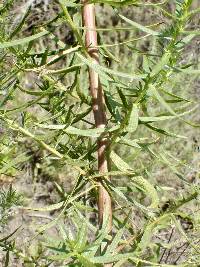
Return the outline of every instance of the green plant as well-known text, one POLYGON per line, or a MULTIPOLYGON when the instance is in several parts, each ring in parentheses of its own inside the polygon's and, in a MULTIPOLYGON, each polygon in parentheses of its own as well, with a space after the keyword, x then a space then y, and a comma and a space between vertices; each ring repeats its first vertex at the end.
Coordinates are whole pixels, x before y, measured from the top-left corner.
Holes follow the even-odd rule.
POLYGON ((6 224, 8 219, 9 213, 10 208, 16 205, 17 205, 21 204, 22 200, 21 198, 22 196, 16 193, 16 191, 12 189, 12 186, 10 186, 8 190, 2 189, 1 188, 0 195, 0 215, 1 213, 0 219, 0 223, 1 227, 6 224))
POLYGON ((8 222, 11 214, 11 209, 21 204, 22 204, 22 196, 12 189, 12 185, 7 189, 1 189, 0 192, 0 231, 3 232, 3 239, 1 236, 0 243, 0 251, 2 251, 6 252, 5 262, 5 266, 8 266, 9 260, 9 254, 10 250, 14 247, 14 244, 12 239, 14 234, 18 231, 18 227, 11 233, 7 235, 6 236, 4 231, 2 231, 8 222))
MULTIPOLYGON (((175 86, 181 79, 183 87, 187 79, 199 74, 198 64, 184 58, 186 48, 199 34, 198 30, 193 29, 193 20, 200 9, 192 9, 192 4, 196 1, 188 0, 164 1, 159 3, 134 1, 117 1, 97 0, 86 2, 60 0, 56 17, 32 28, 32 35, 25 37, 20 35, 25 31, 30 9, 26 11, 17 25, 10 29, 6 26, 0 28, 0 53, 1 79, 0 84, 2 95, 0 118, 11 139, 15 141, 16 151, 23 151, 19 144, 22 137, 34 141, 43 152, 41 158, 58 171, 65 167, 74 178, 73 187, 67 193, 59 183, 54 184, 61 198, 59 203, 39 208, 32 207, 27 209, 56 213, 51 222, 38 228, 39 235, 45 233, 51 228, 57 228, 60 234, 57 238, 47 236, 41 240, 44 251, 36 255, 25 255, 19 248, 10 249, 13 253, 24 260, 24 264, 35 266, 96 266, 173 266, 179 263, 183 266, 199 266, 198 232, 199 222, 195 217, 194 209, 187 211, 187 204, 198 205, 199 186, 188 181, 183 173, 184 168, 194 170, 199 173, 198 166, 190 166, 185 162, 176 158, 171 151, 165 147, 165 143, 175 142, 177 146, 186 139, 184 135, 177 133, 185 125, 198 129, 199 125, 187 118, 198 108, 198 101, 191 99, 175 86), (95 23, 90 21, 87 12, 94 16, 93 4, 100 3, 99 7, 109 5, 115 18, 122 23, 120 27, 100 28, 95 29, 95 23), (144 26, 121 13, 128 7, 139 10, 149 9, 162 15, 163 24, 159 19, 155 24, 144 26), (167 167, 173 175, 173 180, 157 182, 153 168, 158 165, 167 167), (69 46, 57 32, 66 23, 74 35, 74 44, 69 46), (127 33, 132 39, 114 43, 107 33, 113 35, 117 32, 127 33), (169 261, 170 253, 174 248, 181 255, 169 261), (175 183, 181 183, 180 195, 172 190, 175 183), (181 249, 185 243, 190 254, 182 257, 181 249), (99 211, 99 227, 96 221, 91 219, 99 211), (99 197, 98 207, 90 204, 99 197), (142 48, 146 40, 149 45, 146 50, 142 48), (170 237, 162 240, 160 233, 170 237), (93 109, 95 121, 89 115, 93 109), (182 221, 191 227, 184 229, 182 221), (178 130, 173 131, 171 125, 175 124, 178 130), (97 44, 96 30, 100 39, 97 44), (172 235, 176 238, 176 242, 172 241, 172 235), (169 7, 174 11, 170 14, 169 7), (173 181, 172 186, 167 183, 173 181), (174 196, 174 201, 169 200, 174 196)), ((0 9, 1 19, 5 24, 9 24, 9 15, 15 1, 8 1, 0 9)), ((10 152, 4 152, 1 168, 5 169, 4 165, 14 161, 10 152)), ((19 160, 8 166, 17 166, 29 158, 25 149, 19 160)))

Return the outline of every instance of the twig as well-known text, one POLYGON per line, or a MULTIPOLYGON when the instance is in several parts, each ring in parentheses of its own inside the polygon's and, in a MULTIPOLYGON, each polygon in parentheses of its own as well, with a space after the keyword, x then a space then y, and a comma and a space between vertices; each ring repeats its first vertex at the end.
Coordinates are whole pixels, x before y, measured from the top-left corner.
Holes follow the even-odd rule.
MULTIPOLYGON (((185 242, 184 245, 186 244, 186 246, 180 253, 179 251, 179 257, 178 255, 177 259, 172 263, 176 265, 178 261, 188 248, 190 244, 188 242, 187 245, 185 242)), ((181 245, 181 247, 182 247, 182 246, 181 245)), ((180 249, 180 248, 179 247, 179 249, 180 249)), ((176 252, 176 254, 177 254, 177 253, 176 252)))
MULTIPOLYGON (((162 263, 162 261, 165 255, 167 248, 165 248, 159 261, 159 263, 162 263)), ((171 240, 172 236, 174 232, 174 228, 172 228, 168 241, 168 244, 171 240)), ((167 256, 166 262, 167 261, 168 257, 170 253, 170 251, 167 256)))
MULTIPOLYGON (((167 256, 165 260, 166 265, 168 261, 168 259, 169 257, 171 252, 171 248, 170 248, 167 254, 167 256)), ((170 242, 174 232, 175 228, 172 228, 171 233, 169 238, 168 243, 170 242)))

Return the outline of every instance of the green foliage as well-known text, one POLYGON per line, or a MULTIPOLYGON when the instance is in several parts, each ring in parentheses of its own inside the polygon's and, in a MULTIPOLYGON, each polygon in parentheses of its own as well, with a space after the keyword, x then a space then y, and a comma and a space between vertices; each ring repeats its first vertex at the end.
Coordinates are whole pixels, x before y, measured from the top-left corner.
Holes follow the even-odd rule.
POLYGON ((7 222, 9 214, 9 209, 14 206, 16 205, 20 205, 22 202, 22 196, 16 193, 16 191, 12 189, 11 185, 8 190, 1 189, 0 194, 0 224, 1 226, 5 224, 7 222))
MULTIPOLYGON (((38 244, 25 249, 15 245, 13 235, 8 236, 8 242, 0 241, 6 254, 5 267, 11 262, 12 254, 23 262, 24 266, 89 266, 102 266, 107 263, 113 263, 113 266, 197 266, 199 262, 199 250, 198 246, 199 222, 194 210, 199 204, 199 184, 195 187, 185 176, 185 169, 199 172, 198 166, 192 166, 171 154, 171 150, 182 144, 187 137, 184 127, 199 127, 198 123, 190 121, 190 114, 194 114, 199 104, 196 99, 190 99, 184 87, 188 78, 191 82, 199 73, 199 65, 185 56, 185 50, 200 33, 194 28, 193 19, 198 14, 196 9, 192 9, 194 1, 190 0, 153 2, 123 0, 125 1, 96 0, 91 2, 112 10, 114 18, 120 21, 120 27, 112 28, 97 28, 99 39, 100 65, 94 64, 87 54, 84 42, 85 30, 81 21, 81 5, 79 1, 61 1, 57 4, 56 18, 32 27, 30 33, 27 29, 29 15, 32 7, 27 7, 20 20, 16 20, 10 28, 11 15, 19 1, 5 1, 0 7, 0 33, 0 120, 2 129, 0 159, 0 174, 13 177, 24 172, 24 166, 33 156, 29 150, 32 143, 40 151, 39 162, 45 174, 44 166, 51 166, 54 170, 54 178, 64 170, 73 178, 73 183, 68 185, 67 193, 60 182, 55 179, 55 186, 60 198, 57 203, 41 207, 25 207, 25 211, 52 212, 53 216, 50 222, 39 227, 34 237, 38 244), (91 99, 88 88, 88 66, 98 73, 104 90, 106 100, 105 107, 108 119, 108 124, 105 129, 96 128, 90 114, 92 110, 91 99), (97 207, 91 203, 97 198, 99 178, 103 179, 104 185, 113 199, 113 236, 109 232, 106 218, 101 229, 97 229, 97 221, 92 219, 97 213, 97 207), (110 169, 108 173, 99 174, 97 170, 96 152, 98 139, 109 134, 108 156, 110 160, 110 169), (130 7, 142 13, 147 9, 161 15, 163 22, 160 18, 153 25, 144 25, 127 15, 125 11, 130 7), (167 174, 160 182, 156 173, 157 166, 166 168, 173 178, 168 180, 167 174), (73 45, 67 43, 63 32, 71 29, 74 40, 73 45), (119 32, 135 38, 119 40, 113 41, 114 35, 119 32), (47 231, 53 227, 60 235, 52 237, 47 231), (182 221, 192 227, 187 232, 181 225, 182 221), (186 256, 181 248, 184 244, 188 245, 186 256), (179 256, 169 258, 174 248, 179 256), (174 241, 167 234, 173 229, 174 241), (143 49, 145 42, 149 43, 148 49, 143 49), (111 182, 103 178, 111 175, 111 182), (188 203, 194 207, 189 211, 188 203), (179 192, 175 191, 180 183, 179 192), (170 14, 169 7, 173 10, 170 14)), ((1 223, 5 223, 8 217, 7 212, 13 205, 19 205, 20 197, 11 187, 8 191, 1 190, 0 197, 1 223)))

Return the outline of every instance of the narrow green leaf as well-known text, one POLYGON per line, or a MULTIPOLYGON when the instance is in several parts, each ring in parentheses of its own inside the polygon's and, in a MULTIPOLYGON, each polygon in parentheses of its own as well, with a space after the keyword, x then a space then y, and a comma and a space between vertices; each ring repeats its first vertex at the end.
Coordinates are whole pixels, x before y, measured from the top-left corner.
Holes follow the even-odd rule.
POLYGON ((85 248, 87 241, 87 224, 86 224, 82 221, 80 221, 81 225, 81 227, 79 227, 78 236, 77 235, 77 240, 76 244, 74 248, 79 252, 80 252, 85 248))
POLYGON ((159 32, 157 32, 153 30, 152 30, 149 28, 142 25, 127 18, 120 14, 119 13, 119 17, 125 21, 129 24, 138 29, 142 31, 143 32, 156 36, 160 35, 159 34, 159 32))
POLYGON ((89 137, 94 137, 94 138, 98 137, 102 134, 108 132, 112 132, 118 129, 119 127, 120 126, 115 126, 111 128, 101 128, 85 129, 79 129, 72 126, 65 127, 67 126, 65 125, 48 125, 36 124, 38 127, 53 130, 62 130, 68 134, 84 136, 89 137))
MULTIPOLYGON (((65 261, 70 258, 74 257, 78 254, 76 252, 72 252, 68 253, 64 252, 59 252, 61 253, 54 255, 50 255, 46 257, 49 259, 55 261, 62 261, 66 260, 65 261)), ((48 248, 53 250, 53 247, 47 246, 48 248)))
POLYGON ((76 53, 79 58, 87 65, 91 68, 95 70, 101 77, 106 79, 108 81, 113 81, 113 80, 110 76, 106 75, 109 74, 120 77, 132 80, 139 80, 145 77, 144 75, 139 75, 131 74, 115 71, 105 67, 99 65, 94 63, 91 59, 88 59, 81 55, 82 54, 76 53))
POLYGON ((87 256, 85 257, 84 255, 78 254, 77 257, 82 265, 82 266, 87 267, 96 267, 96 265, 89 260, 87 256))
POLYGON ((115 165, 119 170, 123 172, 127 172, 132 171, 132 168, 124 161, 113 151, 111 151, 110 156, 111 159, 115 165))
MULTIPOLYGON (((161 264, 144 260, 135 256, 135 252, 132 253, 128 253, 113 255, 112 254, 108 255, 106 254, 102 256, 98 256, 90 259, 94 263, 100 263, 102 264, 111 263, 123 260, 124 261, 129 259, 133 260, 136 264, 136 266, 140 263, 146 264, 143 266, 149 266, 156 267, 154 266, 165 267, 174 267, 174 265, 166 264, 161 264)), ((177 265, 180 267, 185 267, 182 265, 177 265)))
POLYGON ((31 156, 27 156, 26 153, 21 153, 23 154, 19 154, 16 158, 13 158, 13 159, 9 161, 4 164, 3 165, 1 169, 0 167, 0 173, 5 173, 11 169, 13 167, 15 167, 16 168, 19 163, 22 163, 28 161, 28 160, 30 157, 31 156))
POLYGON ((188 103, 193 102, 191 100, 178 96, 177 95, 165 90, 163 88, 159 89, 167 95, 174 97, 175 99, 187 102, 190 102, 188 103))
POLYGON ((200 74, 200 69, 184 69, 178 68, 177 70, 183 73, 188 74, 195 75, 200 74))
POLYGON ((138 139, 134 139, 132 140, 122 137, 118 139, 117 138, 116 142, 120 143, 133 147, 141 149, 141 146, 137 143, 138 141, 138 139))
POLYGON ((44 36, 50 33, 46 30, 45 30, 41 32, 28 37, 23 38, 18 40, 9 41, 9 42, 0 43, 0 49, 2 49, 12 47, 19 45, 22 45, 28 43, 44 36))
POLYGON ((76 65, 75 65, 61 69, 55 70, 47 70, 47 73, 54 74, 66 74, 77 70, 81 68, 82 64, 78 64, 76 65))
POLYGON ((186 114, 188 113, 186 113, 178 114, 174 112, 174 111, 170 106, 163 98, 159 93, 157 89, 152 85, 150 85, 150 90, 156 98, 165 109, 169 111, 169 113, 173 115, 177 118, 181 120, 187 124, 189 124, 191 126, 196 127, 200 127, 200 125, 199 124, 195 124, 189 121, 187 121, 180 117, 186 114))
POLYGON ((109 253, 113 253, 113 255, 122 238, 122 236, 124 232, 124 228, 122 228, 118 230, 110 245, 108 247, 106 252, 109 253))
POLYGON ((146 123, 145 126, 146 126, 152 130, 161 134, 168 136, 179 138, 188 138, 185 136, 179 135, 168 131, 157 127, 150 125, 152 124, 146 123))
MULTIPOLYGON (((157 208, 159 203, 159 199, 156 191, 154 187, 145 179, 141 176, 136 176, 131 178, 132 182, 133 182, 137 185, 138 185, 142 188, 146 195, 150 197, 152 201, 151 206, 150 204, 149 208, 157 208)), ((113 151, 111 151, 110 156, 111 159, 117 168, 121 171, 129 171, 133 169, 113 151)))
POLYGON ((13 232, 6 236, 0 239, 0 243, 1 243, 7 240, 11 237, 19 230, 21 226, 20 226, 13 231, 13 232))
POLYGON ((177 117, 175 116, 158 116, 156 117, 139 117, 139 121, 142 122, 148 122, 146 123, 154 122, 163 121, 173 119, 177 117))
POLYGON ((67 204, 73 203, 76 199, 90 191, 95 187, 93 186, 90 187, 86 190, 80 193, 73 197, 69 197, 66 201, 62 201, 56 204, 54 204, 44 207, 24 207, 22 208, 26 210, 43 211, 51 211, 59 209, 62 207, 63 207, 67 204))
POLYGON ((152 222, 151 222, 148 224, 146 226, 140 242, 139 245, 140 249, 143 251, 150 245, 152 240, 151 239, 155 230, 163 227, 163 225, 167 226, 171 219, 171 214, 166 214, 162 216, 158 218, 157 218, 152 222))
POLYGON ((128 123, 125 129, 127 132, 132 133, 136 131, 138 124, 138 120, 139 116, 138 111, 138 106, 135 104, 133 104, 130 111, 128 118, 128 123))
POLYGON ((155 76, 157 74, 166 66, 169 61, 171 55, 169 55, 171 54, 166 52, 159 61, 153 68, 151 72, 151 76, 155 76))

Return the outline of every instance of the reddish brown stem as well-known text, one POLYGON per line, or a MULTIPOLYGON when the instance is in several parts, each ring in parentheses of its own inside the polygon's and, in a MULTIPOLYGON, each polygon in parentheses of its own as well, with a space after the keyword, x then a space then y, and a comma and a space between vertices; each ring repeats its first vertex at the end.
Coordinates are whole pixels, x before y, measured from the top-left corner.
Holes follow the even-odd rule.
MULTIPOLYGON (((93 110, 96 127, 100 128, 100 127, 104 128, 106 126, 107 122, 105 107, 104 95, 98 74, 91 67, 89 70, 89 74, 90 90, 93 102, 93 110)), ((95 18, 95 9, 94 4, 89 4, 85 1, 83 1, 83 21, 86 28, 86 45, 88 53, 92 59, 94 64, 99 64, 99 59, 97 45, 97 36, 95 18)), ((99 224, 101 228, 103 221, 103 217, 105 213, 105 209, 109 214, 109 230, 111 233, 112 227, 112 214, 111 199, 109 194, 103 185, 101 181, 99 183, 99 197, 98 201, 99 217, 99 224)), ((108 145, 108 137, 103 137, 98 142, 98 169, 100 173, 108 172, 108 160, 106 156, 106 152, 108 145)))

